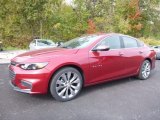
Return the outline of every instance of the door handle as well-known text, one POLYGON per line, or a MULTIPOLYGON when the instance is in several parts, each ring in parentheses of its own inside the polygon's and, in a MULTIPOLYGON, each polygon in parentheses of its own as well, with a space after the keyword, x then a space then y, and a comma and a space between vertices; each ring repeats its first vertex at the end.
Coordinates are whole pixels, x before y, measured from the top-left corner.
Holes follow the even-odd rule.
POLYGON ((139 51, 140 54, 144 53, 142 52, 144 51, 139 51))
POLYGON ((121 52, 120 51, 119 55, 122 56, 125 54, 121 52))

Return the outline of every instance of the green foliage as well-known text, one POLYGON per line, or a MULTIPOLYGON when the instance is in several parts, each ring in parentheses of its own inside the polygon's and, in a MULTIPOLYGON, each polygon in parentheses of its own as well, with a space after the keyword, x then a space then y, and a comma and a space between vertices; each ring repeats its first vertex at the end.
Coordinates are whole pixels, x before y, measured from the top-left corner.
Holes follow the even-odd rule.
POLYGON ((4 48, 19 48, 23 49, 28 48, 29 43, 31 42, 33 38, 32 38, 29 36, 19 36, 21 37, 16 37, 12 38, 8 37, 3 41, 3 44, 4 48))
POLYGON ((143 38, 140 38, 143 42, 149 45, 154 45, 152 46, 156 45, 160 45, 160 40, 159 40, 152 38, 147 38, 141 37, 143 38))
MULTIPOLYGON (((66 41, 68 40, 86 33, 89 27, 88 20, 92 20, 96 27, 96 32, 115 32, 127 34, 137 37, 152 37, 160 40, 160 18, 159 14, 160 12, 159 8, 160 2, 159 0, 139 0, 139 5, 140 15, 136 16, 137 10, 136 6, 130 6, 130 2, 134 0, 73 0, 74 4, 70 5, 65 4, 64 0, 0 0, 0 41, 3 41, 5 47, 14 47, 27 48, 30 42, 33 38, 38 36, 41 38, 46 38, 51 39, 55 41, 66 41)), ((155 43, 155 40, 149 40, 149 44, 159 44, 159 41, 155 43)))

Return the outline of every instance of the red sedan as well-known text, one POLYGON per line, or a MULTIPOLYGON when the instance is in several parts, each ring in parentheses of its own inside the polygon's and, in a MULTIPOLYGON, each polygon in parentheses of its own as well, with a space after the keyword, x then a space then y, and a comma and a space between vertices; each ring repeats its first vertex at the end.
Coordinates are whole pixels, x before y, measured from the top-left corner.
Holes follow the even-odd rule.
POLYGON ((56 100, 63 101, 67 101, 72 99, 76 97, 80 92, 83 86, 87 86, 104 82, 114 80, 131 76, 136 76, 142 80, 149 78, 151 71, 155 66, 155 52, 143 43, 137 39, 126 35, 111 33, 113 34, 96 34, 84 36, 68 41, 58 48, 51 48, 27 52, 16 57, 12 59, 9 67, 10 71, 11 82, 10 82, 14 90, 21 92, 33 94, 41 94, 46 93, 49 91, 56 100))

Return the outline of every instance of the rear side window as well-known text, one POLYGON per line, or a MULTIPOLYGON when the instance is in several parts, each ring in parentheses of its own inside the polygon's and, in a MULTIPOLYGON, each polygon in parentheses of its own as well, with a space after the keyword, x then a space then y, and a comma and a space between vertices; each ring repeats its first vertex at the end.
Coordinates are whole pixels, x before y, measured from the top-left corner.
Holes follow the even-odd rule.
POLYGON ((51 46, 52 43, 48 41, 42 40, 38 40, 37 43, 39 46, 51 46))
POLYGON ((134 48, 138 47, 137 40, 132 38, 123 36, 122 39, 123 37, 124 47, 127 48, 134 48))
POLYGON ((110 47, 110 49, 120 49, 121 47, 121 42, 119 38, 119 36, 111 36, 106 38, 102 41, 101 42, 99 45, 105 45, 110 47))
POLYGON ((34 40, 30 43, 32 43, 36 44, 36 40, 34 40))

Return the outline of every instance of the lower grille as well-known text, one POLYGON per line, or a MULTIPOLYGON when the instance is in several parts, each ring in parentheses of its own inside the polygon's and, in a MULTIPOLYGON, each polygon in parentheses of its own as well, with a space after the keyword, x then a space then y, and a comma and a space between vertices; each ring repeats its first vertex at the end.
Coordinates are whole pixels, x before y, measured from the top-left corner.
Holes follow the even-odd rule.
POLYGON ((11 80, 14 80, 16 75, 14 72, 15 71, 9 70, 9 75, 11 80))

